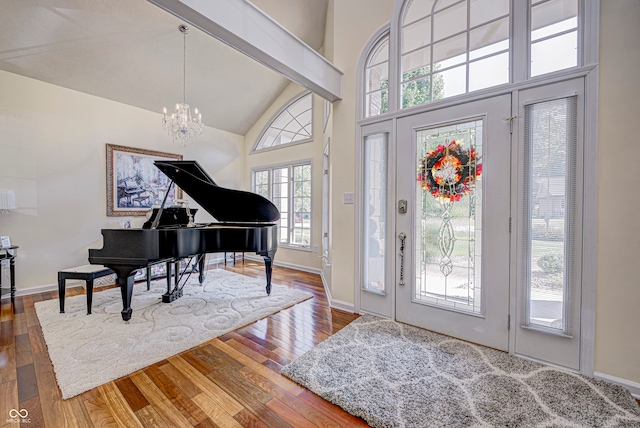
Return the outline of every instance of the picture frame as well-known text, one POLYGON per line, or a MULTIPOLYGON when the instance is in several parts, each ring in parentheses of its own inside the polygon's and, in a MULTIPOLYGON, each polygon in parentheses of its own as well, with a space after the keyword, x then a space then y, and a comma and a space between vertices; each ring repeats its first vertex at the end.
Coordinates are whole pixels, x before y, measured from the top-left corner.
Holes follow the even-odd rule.
MULTIPOLYGON (((156 204, 161 204, 171 180, 152 163, 157 160, 183 160, 183 155, 117 145, 106 143, 107 216, 143 216, 156 204)), ((182 190, 172 183, 167 200, 182 199, 182 190)))
POLYGON ((11 247, 10 239, 9 236, 1 236, 0 239, 0 247, 4 248, 11 247))

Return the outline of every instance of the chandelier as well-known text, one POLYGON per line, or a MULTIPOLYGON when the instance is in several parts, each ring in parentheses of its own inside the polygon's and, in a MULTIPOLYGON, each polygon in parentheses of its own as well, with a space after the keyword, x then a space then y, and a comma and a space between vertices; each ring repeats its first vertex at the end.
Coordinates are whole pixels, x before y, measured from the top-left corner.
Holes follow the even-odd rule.
POLYGON ((173 143, 178 143, 185 147, 191 143, 196 141, 198 137, 202 132, 204 126, 202 122, 201 115, 196 107, 192 116, 190 107, 186 102, 186 36, 190 29, 185 25, 179 25, 179 30, 183 35, 183 98, 182 103, 176 103, 175 112, 168 116, 166 107, 164 108, 162 121, 163 127, 173 139, 173 143))

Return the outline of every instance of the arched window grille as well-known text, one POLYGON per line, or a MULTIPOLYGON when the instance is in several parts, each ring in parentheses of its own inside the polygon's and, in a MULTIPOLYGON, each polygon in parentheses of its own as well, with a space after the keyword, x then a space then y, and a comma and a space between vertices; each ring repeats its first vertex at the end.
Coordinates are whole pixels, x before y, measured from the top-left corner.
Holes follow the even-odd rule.
POLYGON ((377 42, 366 62, 366 86, 365 90, 366 96, 366 107, 365 116, 367 117, 382 114, 387 112, 389 107, 389 36, 388 34, 377 42))
POLYGON ((252 152, 276 148, 286 145, 304 143, 312 140, 313 130, 312 122, 313 114, 313 100, 311 92, 306 92, 295 97, 290 101, 277 113, 273 117, 263 131, 253 149, 252 152))

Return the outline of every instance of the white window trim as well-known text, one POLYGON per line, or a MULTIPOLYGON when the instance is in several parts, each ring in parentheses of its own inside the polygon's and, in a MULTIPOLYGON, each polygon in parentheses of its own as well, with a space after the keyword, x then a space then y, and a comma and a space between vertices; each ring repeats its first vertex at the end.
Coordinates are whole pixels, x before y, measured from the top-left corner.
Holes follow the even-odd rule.
POLYGON ((253 146, 249 154, 260 153, 310 142, 314 140, 313 134, 314 130, 314 102, 313 95, 311 95, 311 137, 284 144, 263 148, 257 149, 257 147, 266 132, 270 129, 274 122, 284 112, 296 102, 306 96, 313 93, 310 91, 305 91, 299 94, 298 94, 292 98, 279 109, 270 119, 263 128, 253 145, 253 146))
MULTIPOLYGON (((269 200, 271 200, 272 188, 271 173, 273 169, 289 168, 289 173, 290 181, 293 181, 292 169, 297 166, 309 165, 311 169, 311 181, 312 191, 310 205, 310 212, 312 216, 310 227, 310 242, 308 246, 293 244, 289 243, 289 235, 286 242, 278 242, 278 247, 303 251, 312 252, 313 246, 313 229, 314 231, 313 221, 313 159, 309 158, 290 162, 286 162, 261 166, 252 167, 250 171, 250 179, 251 191, 255 193, 255 172, 269 170, 269 200)), ((293 186, 289 185, 289 192, 287 196, 288 200, 288 213, 290 214, 288 218, 287 231, 293 230, 293 218, 291 214, 293 211, 293 186)))
MULTIPOLYGON (((506 93, 517 94, 518 90, 584 76, 585 83, 584 170, 591 172, 582 177, 584 188, 597 189, 598 117, 598 97, 600 0, 578 0, 579 4, 578 43, 578 66, 529 78, 529 1, 511 0, 511 26, 510 63, 511 83, 472 92, 404 109, 399 109, 400 93, 400 62, 399 58, 400 22, 406 1, 396 0, 390 23, 380 28, 371 38, 363 50, 358 64, 356 108, 356 169, 361 171, 363 162, 361 146, 363 137, 362 126, 388 122, 394 123, 399 118, 506 93), (381 39, 389 36, 389 61, 388 112, 380 115, 365 117, 366 93, 365 89, 367 60, 381 39), (525 31, 513 31, 514 28, 525 28, 525 31)), ((583 196, 583 221, 581 331, 580 373, 590 376, 594 374, 596 287, 597 192, 585 192, 583 196)), ((355 313, 361 313, 359 287, 354 288, 355 313)), ((356 216, 356 242, 361 242, 361 218, 356 216)), ((356 197, 355 213, 360 212, 362 202, 356 197)), ((362 262, 356 254, 356 274, 362 262)), ((362 179, 357 172, 356 181, 362 179)))

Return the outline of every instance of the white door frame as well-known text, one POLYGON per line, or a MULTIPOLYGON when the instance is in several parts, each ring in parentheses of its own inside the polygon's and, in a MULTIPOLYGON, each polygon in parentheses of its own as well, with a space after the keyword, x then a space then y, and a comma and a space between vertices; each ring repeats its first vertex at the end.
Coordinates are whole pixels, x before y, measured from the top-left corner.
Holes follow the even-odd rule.
MULTIPOLYGON (((362 219, 359 215, 362 211, 361 191, 362 187, 362 126, 388 121, 393 123, 390 137, 391 153, 395 139, 395 120, 402 117, 464 103, 471 101, 506 93, 512 94, 516 91, 552 83, 581 77, 585 78, 584 170, 588 172, 583 178, 585 189, 597 189, 597 163, 598 141, 597 129, 598 109, 597 100, 598 78, 598 65, 590 65, 554 73, 551 77, 544 76, 526 81, 481 91, 456 98, 442 100, 435 103, 418 106, 360 120, 356 125, 356 176, 355 237, 355 260, 354 309, 355 313, 361 313, 359 278, 362 261, 359 246, 362 241, 362 219)), ((597 192, 585 192, 583 199, 583 243, 582 256, 583 260, 582 273, 580 373, 590 376, 594 374, 595 314, 596 304, 596 261, 597 213, 597 192)), ((511 302, 510 312, 514 313, 516 303, 515 298, 515 280, 511 279, 511 302)), ((597 63, 597 54, 590 53, 589 63, 597 63)), ((598 15, 594 15, 593 22, 597 27, 598 15)), ((392 292, 391 299, 395 299, 395 292, 392 292)), ((395 319, 395 312, 388 318, 395 319)), ((395 214, 395 206, 390 210, 395 214)), ((515 334, 511 328, 510 334, 515 334)), ((515 269, 511 269, 514 276, 515 269)), ((597 30, 595 36, 597 41, 597 30)))

